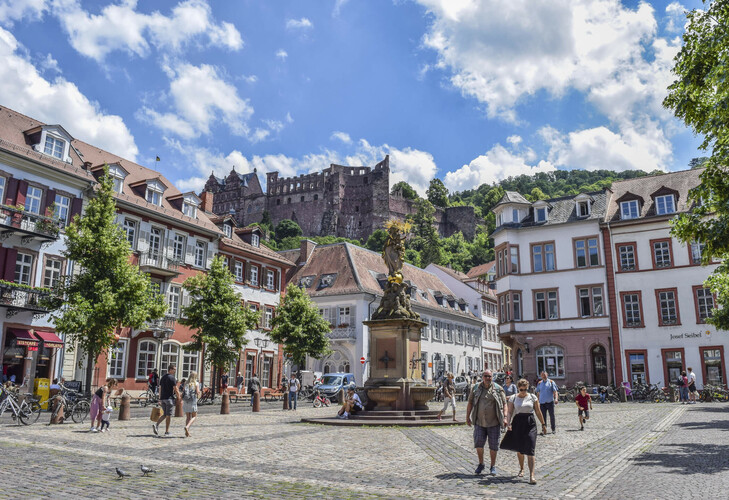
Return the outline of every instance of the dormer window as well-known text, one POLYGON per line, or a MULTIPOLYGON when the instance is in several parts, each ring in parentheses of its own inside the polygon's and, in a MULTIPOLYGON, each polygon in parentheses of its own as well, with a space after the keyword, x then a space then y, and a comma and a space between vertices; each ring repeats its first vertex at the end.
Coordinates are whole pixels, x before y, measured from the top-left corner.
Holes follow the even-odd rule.
POLYGON ((664 195, 662 196, 658 196, 655 198, 656 210, 656 214, 661 215, 675 213, 675 200, 673 195, 664 195))
POLYGON ((630 200, 621 202, 621 219, 625 220, 628 219, 634 219, 639 217, 639 207, 638 200, 630 200))
POLYGON ((535 221, 538 222, 545 222, 547 219, 547 207, 538 207, 540 208, 535 208, 535 221))
POLYGON ((114 191, 118 193, 123 193, 123 188, 124 180, 127 174, 128 173, 118 165, 109 165, 109 175, 112 179, 113 183, 114 191))
POLYGON ((155 205, 160 206, 162 205, 162 196, 164 192, 164 187, 157 179, 152 181, 148 181, 145 196, 146 201, 155 205))
POLYGON ((65 141, 53 136, 47 134, 44 147, 44 153, 50 156, 55 157, 59 159, 63 159, 64 152, 65 148, 65 141))
POLYGON ((230 224, 224 224, 223 227, 223 231, 225 235, 229 238, 233 237, 232 236, 232 229, 230 224))
POLYGON ((590 212, 590 206, 589 201, 578 201, 576 204, 576 208, 577 216, 580 217, 585 217, 589 216, 590 212))
POLYGON ((259 247, 260 241, 259 236, 256 234, 251 234, 251 245, 255 247, 259 247))
MULTIPOLYGON (((189 217, 193 218, 197 218, 197 208, 195 205, 185 202, 183 202, 183 209, 182 207, 183 214, 189 217)), ((230 226, 225 226, 228 227, 230 226)))

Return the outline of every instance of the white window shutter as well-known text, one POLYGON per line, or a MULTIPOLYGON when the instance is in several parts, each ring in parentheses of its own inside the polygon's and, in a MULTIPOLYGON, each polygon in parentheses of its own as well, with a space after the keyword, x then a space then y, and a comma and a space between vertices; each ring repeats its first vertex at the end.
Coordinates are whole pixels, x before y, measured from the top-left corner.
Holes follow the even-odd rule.
POLYGON ((354 306, 350 306, 350 310, 349 323, 350 325, 354 325, 356 321, 356 306, 352 305, 354 306))
POLYGON ((166 242, 166 246, 164 254, 165 255, 167 259, 172 260, 174 259, 174 246, 173 248, 174 240, 174 233, 170 232, 171 233, 168 233, 169 238, 166 242))
POLYGON ((194 264, 194 253, 196 245, 196 238, 189 236, 187 239, 185 253, 185 259, 184 257, 185 264, 192 265, 194 264))
POLYGON ((208 242, 207 245, 207 253, 206 268, 209 269, 211 268, 213 259, 214 259, 216 250, 216 245, 212 242, 208 242))

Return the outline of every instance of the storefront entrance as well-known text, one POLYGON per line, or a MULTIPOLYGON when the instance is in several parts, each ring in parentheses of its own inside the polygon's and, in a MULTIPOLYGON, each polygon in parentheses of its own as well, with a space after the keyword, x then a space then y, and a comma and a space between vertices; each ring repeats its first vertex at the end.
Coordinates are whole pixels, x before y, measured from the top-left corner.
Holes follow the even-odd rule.
POLYGON ((664 378, 663 385, 667 386, 672 383, 675 384, 681 373, 681 372, 685 370, 684 359, 684 348, 677 348, 675 349, 662 349, 662 355, 664 371, 664 378))
POLYGON ((593 376, 594 383, 600 385, 604 386, 608 385, 608 369, 606 351, 604 347, 600 345, 597 345, 592 348, 591 354, 592 358, 593 376))

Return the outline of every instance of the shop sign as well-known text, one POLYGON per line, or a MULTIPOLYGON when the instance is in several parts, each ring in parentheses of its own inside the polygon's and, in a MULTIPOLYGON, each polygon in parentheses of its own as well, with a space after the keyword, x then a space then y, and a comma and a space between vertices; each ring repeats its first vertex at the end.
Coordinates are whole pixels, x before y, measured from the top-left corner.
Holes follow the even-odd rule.
POLYGON ((670 340, 693 339, 699 339, 705 336, 709 337, 711 334, 711 330, 707 330, 704 332, 687 332, 679 334, 670 334, 670 340))
POLYGON ((29 339, 17 339, 16 341, 16 345, 19 346, 35 347, 36 348, 31 350, 37 350, 38 342, 37 340, 29 339))

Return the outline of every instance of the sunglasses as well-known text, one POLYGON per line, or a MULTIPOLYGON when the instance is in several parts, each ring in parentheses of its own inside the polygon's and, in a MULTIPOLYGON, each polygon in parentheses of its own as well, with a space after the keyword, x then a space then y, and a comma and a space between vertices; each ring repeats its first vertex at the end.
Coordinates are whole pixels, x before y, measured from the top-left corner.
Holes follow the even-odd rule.
POLYGON ((483 377, 484 379, 489 378, 489 379, 493 377, 489 375, 484 375, 483 377))
POLYGON ((521 388, 520 387, 519 392, 525 392, 528 390, 525 388, 521 388))

